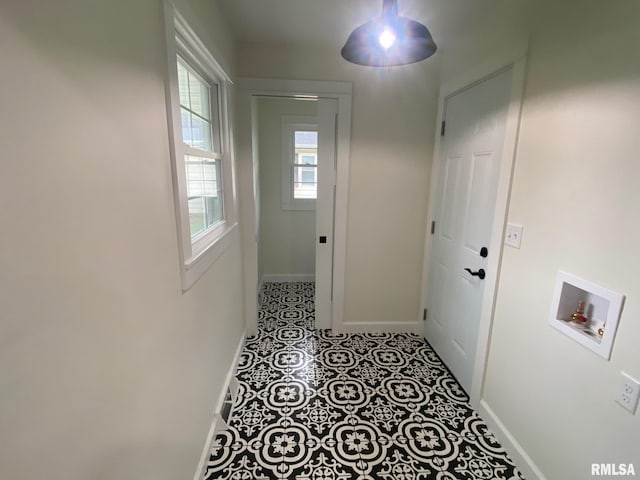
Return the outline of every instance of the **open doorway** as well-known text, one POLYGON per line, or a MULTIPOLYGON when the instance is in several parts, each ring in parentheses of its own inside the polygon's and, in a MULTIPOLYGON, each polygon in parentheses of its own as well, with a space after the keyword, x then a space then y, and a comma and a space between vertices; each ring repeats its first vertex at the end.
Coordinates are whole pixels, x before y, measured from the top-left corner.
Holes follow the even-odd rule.
POLYGON ((318 180, 318 150, 317 99, 305 99, 282 97, 257 97, 254 105, 257 130, 258 176, 257 183, 259 211, 258 240, 258 275, 261 282, 273 281, 280 282, 298 281, 303 282, 315 281, 316 229, 316 207, 318 180))
MULTIPOLYGON (((329 82, 239 78, 236 110, 240 148, 249 147, 241 153, 238 166, 240 202, 244 264, 245 321, 248 336, 257 332, 257 303, 259 286, 265 275, 297 275, 292 279, 305 279, 313 272, 315 279, 315 318, 317 328, 343 330, 344 291, 346 256, 347 207, 349 176, 349 151, 351 115, 351 84, 340 82, 329 82), (304 127, 296 129, 294 122, 289 170, 283 170, 280 158, 280 205, 282 211, 283 186, 289 184, 291 195, 309 196, 312 182, 316 182, 314 249, 315 261, 313 271, 307 266, 306 270, 272 271, 265 259, 266 243, 261 241, 261 234, 267 232, 265 223, 260 179, 263 161, 260 157, 260 111, 266 99, 289 101, 303 109, 315 102, 317 127, 317 160, 311 158, 310 144, 302 142, 296 163, 295 132, 312 132, 312 128, 304 127)), ((305 117, 307 112, 292 110, 270 125, 280 127, 280 134, 272 137, 282 139, 283 117, 305 117)), ((304 256, 293 255, 291 250, 287 255, 290 262, 299 262, 304 256)), ((289 243, 290 249, 303 248, 289 243)), ((302 201, 310 198, 293 198, 302 201)))
POLYGON ((257 183, 256 211, 260 212, 258 224, 258 277, 261 281, 284 282, 314 282, 315 321, 323 328, 329 328, 331 324, 333 289, 336 153, 337 100, 331 98, 311 97, 254 96, 253 115, 255 121, 257 164, 255 179, 257 183))

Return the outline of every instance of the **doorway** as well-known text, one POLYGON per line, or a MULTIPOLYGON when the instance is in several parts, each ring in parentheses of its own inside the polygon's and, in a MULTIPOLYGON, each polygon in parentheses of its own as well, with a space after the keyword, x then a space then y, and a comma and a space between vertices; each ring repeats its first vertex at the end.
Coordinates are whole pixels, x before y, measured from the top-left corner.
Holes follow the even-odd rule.
MULTIPOLYGON (((239 145, 247 145, 249 150, 238 155, 239 196, 246 201, 240 202, 242 229, 242 245, 244 257, 245 305, 245 319, 248 336, 257 332, 257 299, 260 281, 264 274, 269 278, 261 254, 265 253, 260 237, 266 222, 262 218, 261 169, 259 127, 260 100, 266 98, 293 101, 296 105, 316 103, 316 126, 307 118, 294 118, 289 122, 293 140, 291 150, 293 159, 287 169, 280 168, 281 178, 280 188, 289 184, 293 200, 311 200, 307 198, 295 198, 297 190, 299 197, 310 196, 309 184, 317 180, 317 197, 315 201, 314 261, 316 322, 317 328, 333 328, 339 330, 343 320, 349 156, 351 105, 351 84, 342 82, 295 81, 263 79, 239 79, 237 103, 239 145), (313 164, 313 152, 306 148, 311 144, 302 144, 296 162, 295 131, 308 138, 317 126, 317 164, 313 164)), ((307 271, 292 272, 300 279, 310 278, 308 250, 305 259, 307 271)), ((283 117, 311 117, 300 110, 301 115, 284 115, 283 117)), ((304 207, 291 209, 295 213, 304 212, 304 207)), ((307 217, 306 239, 311 231, 307 217)))
POLYGON ((424 267, 422 301, 425 336, 470 396, 472 405, 479 405, 482 388, 503 245, 502 239, 506 221, 524 78, 525 50, 511 53, 501 64, 493 63, 481 66, 441 89, 438 136, 434 155, 424 267))
POLYGON ((258 193, 256 201, 259 217, 258 240, 258 274, 260 281, 290 282, 294 281, 315 282, 315 314, 318 325, 331 325, 331 303, 333 288, 333 245, 335 186, 337 100, 329 98, 308 98, 257 96, 254 103, 254 114, 257 118, 258 169, 258 193))
POLYGON ((429 303, 430 313, 425 324, 425 336, 463 387, 469 392, 471 386, 479 326, 480 310, 485 283, 489 251, 489 244, 493 219, 500 160, 503 148, 512 71, 509 69, 448 98, 445 107, 445 131, 443 136, 439 190, 437 202, 429 283, 435 287, 429 303))
POLYGON ((257 118, 258 174, 258 194, 256 201, 259 210, 258 245, 258 274, 261 281, 315 281, 315 244, 318 153, 317 100, 262 96, 256 98, 254 104, 254 114, 257 118))

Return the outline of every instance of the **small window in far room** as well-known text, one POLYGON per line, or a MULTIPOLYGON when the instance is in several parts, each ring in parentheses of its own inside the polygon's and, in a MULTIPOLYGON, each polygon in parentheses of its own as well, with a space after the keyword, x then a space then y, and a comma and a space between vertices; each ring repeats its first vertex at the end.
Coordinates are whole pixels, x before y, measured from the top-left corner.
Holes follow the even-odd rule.
POLYGON ((317 199, 317 143, 318 135, 317 131, 294 131, 295 151, 295 155, 293 167, 293 199, 317 199))
POLYGON ((282 117, 282 124, 282 193, 283 199, 282 206, 284 210, 315 210, 315 201, 317 197, 318 169, 318 135, 316 117, 282 117))

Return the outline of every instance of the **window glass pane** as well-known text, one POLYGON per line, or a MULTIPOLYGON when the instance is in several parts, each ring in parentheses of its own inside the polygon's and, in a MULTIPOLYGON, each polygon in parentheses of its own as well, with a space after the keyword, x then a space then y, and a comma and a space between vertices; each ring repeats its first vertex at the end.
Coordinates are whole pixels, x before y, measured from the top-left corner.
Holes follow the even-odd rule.
POLYGON ((193 237, 201 233, 206 229, 205 218, 205 210, 204 197, 195 197, 188 200, 189 217, 191 237, 193 237))
POLYGON ((310 184, 294 182, 294 199, 317 199, 317 184, 310 184))
POLYGON ((182 136, 185 144, 191 147, 213 152, 213 135, 211 117, 211 98, 209 85, 200 77, 182 60, 178 57, 178 81, 181 110, 182 136))
POLYGON ((301 168, 302 172, 301 179, 303 183, 316 183, 315 172, 316 174, 316 169, 314 168, 301 168))
POLYGON ((189 83, 188 78, 189 74, 188 71, 182 63, 178 60, 178 81, 180 102, 181 106, 185 107, 190 108, 189 95, 189 83))
POLYGON ((294 167, 293 183, 294 187, 293 195, 294 199, 317 199, 317 169, 314 167, 294 167))
POLYGON ((295 131, 295 148, 309 148, 313 149, 317 148, 318 136, 317 131, 295 131))
POLYGON ((191 115, 188 111, 181 107, 181 116, 182 134, 183 142, 191 147, 193 143, 192 137, 191 115))
POLYGON ((295 130, 294 132, 295 154, 292 179, 293 187, 293 199, 317 199, 317 151, 318 135, 317 131, 295 130))
POLYGON ((220 191, 220 161, 212 159, 189 155, 185 155, 185 161, 187 184, 187 193, 189 197, 210 195, 217 196, 220 191))
POLYGON ((301 164, 314 165, 316 165, 317 161, 317 156, 314 154, 307 154, 301 153, 300 155, 299 153, 299 158, 298 162, 301 164))
POLYGON ((218 162, 208 160, 202 163, 202 194, 204 195, 217 196, 218 192, 218 184, 217 180, 218 176, 217 172, 218 162))
POLYGON ((189 144, 185 138, 185 142, 192 147, 207 151, 213 151, 212 144, 212 137, 211 124, 207 121, 193 114, 189 114, 191 123, 191 133, 190 142, 189 144))
POLYGON ((210 109, 209 90, 209 86, 206 84, 194 74, 189 74, 189 91, 191 110, 206 119, 210 119, 210 109))
POLYGON ((187 155, 185 163, 187 187, 187 194, 189 198, 204 195, 203 166, 202 159, 187 155))
POLYGON ((223 220, 223 209, 222 211, 223 204, 221 194, 216 196, 211 196, 205 197, 206 201, 207 213, 207 227, 214 225, 222 220, 223 220))
POLYGON ((221 171, 220 161, 186 154, 185 161, 189 213, 192 238, 218 222, 224 219, 221 171))

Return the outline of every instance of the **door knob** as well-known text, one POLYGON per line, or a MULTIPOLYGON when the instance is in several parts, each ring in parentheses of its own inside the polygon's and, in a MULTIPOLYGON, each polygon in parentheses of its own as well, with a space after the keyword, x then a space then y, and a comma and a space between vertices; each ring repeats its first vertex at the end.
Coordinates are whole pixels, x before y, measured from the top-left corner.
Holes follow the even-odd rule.
POLYGON ((479 277, 481 280, 485 278, 486 274, 485 270, 481 268, 477 272, 473 272, 471 269, 467 268, 463 269, 468 272, 470 275, 479 277))

